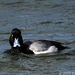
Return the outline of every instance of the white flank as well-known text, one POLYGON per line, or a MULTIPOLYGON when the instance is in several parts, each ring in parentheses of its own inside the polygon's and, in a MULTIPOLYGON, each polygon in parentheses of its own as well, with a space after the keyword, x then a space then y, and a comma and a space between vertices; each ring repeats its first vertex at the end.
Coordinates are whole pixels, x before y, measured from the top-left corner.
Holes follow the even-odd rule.
POLYGON ((13 47, 18 47, 16 46, 20 47, 20 45, 18 39, 17 37, 17 39, 15 38, 13 47))
POLYGON ((29 47, 29 49, 33 51, 34 53, 37 52, 45 51, 46 49, 44 44, 41 44, 37 42, 32 43, 29 47))
POLYGON ((57 52, 59 50, 54 46, 52 46, 47 49, 49 50, 43 51, 38 52, 34 51, 35 54, 43 54, 53 52, 57 52))

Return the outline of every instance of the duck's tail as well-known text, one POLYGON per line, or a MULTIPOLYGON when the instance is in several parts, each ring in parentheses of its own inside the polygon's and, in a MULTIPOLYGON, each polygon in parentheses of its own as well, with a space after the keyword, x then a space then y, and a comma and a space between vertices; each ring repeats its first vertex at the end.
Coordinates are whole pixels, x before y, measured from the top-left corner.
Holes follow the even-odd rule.
POLYGON ((64 49, 72 49, 70 47, 66 46, 65 45, 64 49))

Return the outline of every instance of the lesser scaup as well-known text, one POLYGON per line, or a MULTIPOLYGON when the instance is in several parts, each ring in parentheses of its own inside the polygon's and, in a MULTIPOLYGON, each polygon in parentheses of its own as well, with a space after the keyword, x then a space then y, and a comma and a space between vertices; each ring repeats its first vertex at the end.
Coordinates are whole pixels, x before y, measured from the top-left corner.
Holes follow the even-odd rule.
POLYGON ((11 33, 10 37, 9 42, 11 46, 11 51, 14 52, 18 52, 28 54, 39 54, 52 52, 56 52, 67 48, 68 47, 62 46, 62 43, 54 41, 44 40, 28 41, 24 43, 23 44, 23 39, 21 35, 21 31, 19 29, 15 28, 14 28, 11 33))

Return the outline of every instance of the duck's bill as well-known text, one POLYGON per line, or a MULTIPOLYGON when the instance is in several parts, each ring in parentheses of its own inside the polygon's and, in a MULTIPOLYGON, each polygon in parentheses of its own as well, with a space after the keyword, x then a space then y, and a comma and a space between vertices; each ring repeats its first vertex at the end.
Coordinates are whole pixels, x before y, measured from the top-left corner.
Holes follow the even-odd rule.
POLYGON ((18 40, 18 38, 15 38, 14 42, 13 47, 20 47, 21 46, 18 40))

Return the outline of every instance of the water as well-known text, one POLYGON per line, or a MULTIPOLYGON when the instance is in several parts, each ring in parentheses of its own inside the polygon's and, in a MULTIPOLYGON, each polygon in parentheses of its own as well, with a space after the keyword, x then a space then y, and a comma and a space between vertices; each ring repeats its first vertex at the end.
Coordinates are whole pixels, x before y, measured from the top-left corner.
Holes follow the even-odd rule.
POLYGON ((0 0, 0 75, 62 75, 62 74, 66 75, 70 74, 75 75, 75 1, 73 0, 0 0), (66 45, 70 47, 72 48, 70 49, 63 50, 61 53, 53 53, 38 55, 24 55, 22 54, 14 56, 12 55, 3 53, 5 50, 10 49, 9 40, 10 33, 13 28, 17 28, 21 29, 24 41, 31 40, 37 40, 42 39, 49 40, 53 40, 61 42, 63 42, 65 46, 66 45))

